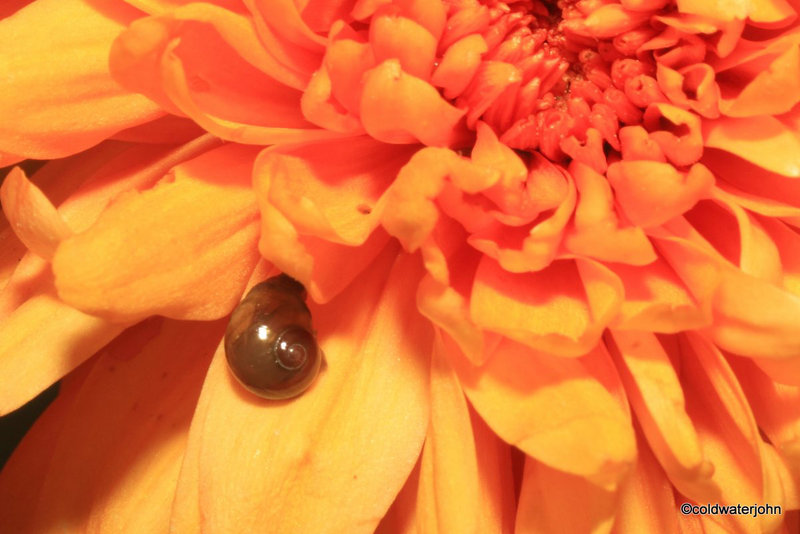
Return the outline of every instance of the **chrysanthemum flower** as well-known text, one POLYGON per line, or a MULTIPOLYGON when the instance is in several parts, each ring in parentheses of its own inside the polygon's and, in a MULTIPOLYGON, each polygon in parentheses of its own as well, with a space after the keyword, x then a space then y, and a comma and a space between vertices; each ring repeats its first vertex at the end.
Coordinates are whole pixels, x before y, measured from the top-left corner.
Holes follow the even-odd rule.
POLYGON ((800 38, 796 0, 709 1, 663 0, 209 0, 14 0, 0 8, 0 166, 31 159, 50 160, 29 179, 20 167, 10 170, 2 186, 3 225, 0 237, 0 414, 13 410, 60 379, 61 394, 30 431, 0 476, 0 529, 9 532, 608 532, 789 532, 798 527, 800 456, 800 38), (221 342, 228 316, 248 287, 279 271, 303 283, 326 365, 314 385, 295 400, 264 401, 244 390, 228 371, 221 342), (780 513, 684 515, 682 503, 780 507, 780 513))

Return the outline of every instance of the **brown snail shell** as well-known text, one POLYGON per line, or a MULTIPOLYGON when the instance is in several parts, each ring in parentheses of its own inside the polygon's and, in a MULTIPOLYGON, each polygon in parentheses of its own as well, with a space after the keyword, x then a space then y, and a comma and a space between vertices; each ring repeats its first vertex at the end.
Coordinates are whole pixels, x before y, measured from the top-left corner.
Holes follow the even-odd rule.
POLYGON ((232 373, 245 388, 258 396, 269 399, 287 399, 299 395, 311 385, 318 374, 322 363, 322 353, 316 341, 310 312, 305 303, 306 292, 302 284, 283 274, 268 279, 253 287, 233 312, 225 334, 225 350, 227 362, 232 373))

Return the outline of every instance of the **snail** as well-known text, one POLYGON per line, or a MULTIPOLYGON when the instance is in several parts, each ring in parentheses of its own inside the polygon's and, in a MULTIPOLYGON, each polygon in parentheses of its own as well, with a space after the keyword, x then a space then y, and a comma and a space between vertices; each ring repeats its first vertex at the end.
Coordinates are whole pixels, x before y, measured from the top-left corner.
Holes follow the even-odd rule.
POLYGON ((282 273, 254 286, 232 313, 225 335, 225 354, 230 369, 239 382, 252 393, 267 399, 287 399, 299 395, 309 387, 319 373, 322 361, 322 355, 313 331, 310 311, 305 303, 306 291, 302 284, 282 273))

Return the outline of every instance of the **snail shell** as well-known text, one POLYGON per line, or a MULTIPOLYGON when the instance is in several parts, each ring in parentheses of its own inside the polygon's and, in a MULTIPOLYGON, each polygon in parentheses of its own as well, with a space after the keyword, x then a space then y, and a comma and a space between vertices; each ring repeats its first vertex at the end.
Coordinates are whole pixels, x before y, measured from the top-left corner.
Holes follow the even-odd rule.
POLYGON ((309 387, 319 373, 323 356, 315 339, 310 312, 305 303, 306 292, 302 284, 283 274, 268 279, 252 288, 233 312, 225 336, 225 353, 230 370, 243 386, 256 395, 270 399, 286 399, 299 395, 309 387))

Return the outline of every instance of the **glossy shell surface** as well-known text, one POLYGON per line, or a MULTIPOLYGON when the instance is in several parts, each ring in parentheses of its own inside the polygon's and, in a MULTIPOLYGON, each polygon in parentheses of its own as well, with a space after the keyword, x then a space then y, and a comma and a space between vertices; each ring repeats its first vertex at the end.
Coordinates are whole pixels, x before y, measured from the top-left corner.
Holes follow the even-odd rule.
POLYGON ((233 312, 225 336, 225 352, 229 367, 236 378, 246 389, 261 397, 271 399, 286 399, 299 395, 311 385, 319 372, 322 361, 322 355, 312 325, 311 313, 305 303, 306 292, 302 284, 285 275, 278 275, 254 286, 233 312))

